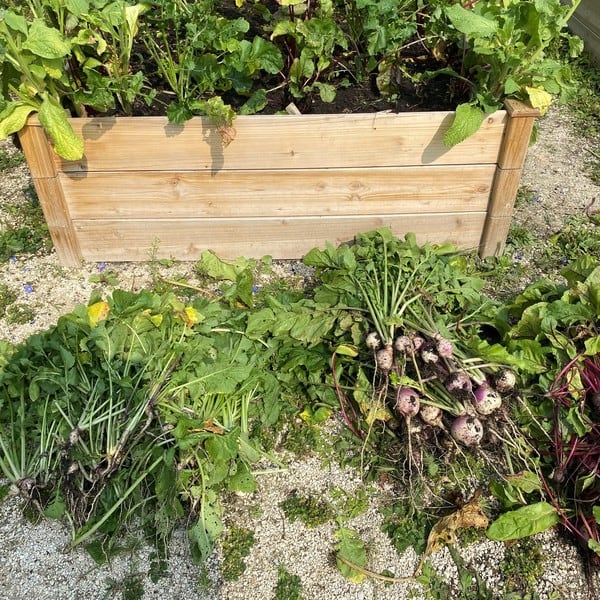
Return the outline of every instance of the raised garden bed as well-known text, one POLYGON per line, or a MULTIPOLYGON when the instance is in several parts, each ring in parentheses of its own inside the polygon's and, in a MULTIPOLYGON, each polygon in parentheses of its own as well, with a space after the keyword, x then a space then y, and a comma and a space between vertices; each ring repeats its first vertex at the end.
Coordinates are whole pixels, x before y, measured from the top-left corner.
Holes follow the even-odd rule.
POLYGON ((358 232, 389 225, 397 236, 412 230, 420 241, 449 241, 462 248, 477 248, 482 257, 500 252, 505 244, 523 163, 537 111, 518 101, 508 100, 505 109, 489 115, 477 133, 451 149, 442 140, 453 119, 454 112, 339 114, 332 115, 240 116, 235 120, 236 138, 226 147, 211 121, 199 116, 179 126, 162 117, 105 117, 69 120, 76 134, 84 137, 84 157, 77 161, 65 161, 56 154, 37 118, 31 118, 19 136, 58 256, 65 266, 76 266, 82 261, 140 261, 154 255, 185 260, 197 259, 203 250, 210 249, 224 257, 269 255, 281 259, 299 258, 312 247, 351 240, 358 232))

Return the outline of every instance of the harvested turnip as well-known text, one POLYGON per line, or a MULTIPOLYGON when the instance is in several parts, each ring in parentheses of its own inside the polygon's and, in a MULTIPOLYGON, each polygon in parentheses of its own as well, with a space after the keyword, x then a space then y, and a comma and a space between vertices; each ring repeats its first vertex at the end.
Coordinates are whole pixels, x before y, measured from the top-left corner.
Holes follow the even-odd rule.
POLYGON ((472 404, 478 413, 486 416, 491 414, 502 405, 502 398, 499 393, 490 386, 487 382, 483 382, 475 389, 472 400, 472 404))
POLYGON ((412 433, 410 424, 412 417, 418 414, 420 406, 420 398, 418 392, 409 386, 401 386, 397 389, 396 396, 396 400, 394 408, 398 415, 403 416, 406 424, 407 432, 408 451, 407 455, 410 472, 412 469, 412 433))
POLYGON ((439 359, 439 355, 433 350, 429 348, 422 349, 420 354, 422 359, 424 363, 428 364, 432 364, 437 363, 439 359))
POLYGON ((376 351, 375 356, 375 360, 377 368, 383 372, 388 373, 391 369, 393 365, 393 348, 391 344, 389 344, 384 347, 376 351))
POLYGON ((482 440, 484 431, 482 423, 477 417, 469 415, 461 415, 454 420, 451 426, 451 435, 456 441, 468 446, 477 446, 482 440))
POLYGON ((472 390, 472 383, 470 377, 463 371, 455 371, 449 374, 444 384, 447 390, 452 393, 457 393, 455 392, 470 394, 472 390))
POLYGON ((453 355, 453 346, 451 341, 445 338, 441 334, 437 333, 434 336, 437 353, 440 356, 444 358, 451 358, 453 355))
POLYGON ((501 393, 509 393, 515 390, 516 384, 516 375, 512 370, 508 369, 500 369, 494 376, 493 380, 495 389, 501 393))
POLYGON ((395 410, 399 415, 409 419, 415 416, 419 412, 420 406, 420 398, 417 391, 407 386, 400 386, 397 391, 396 396, 396 401, 394 407, 395 410))
POLYGON ((394 348, 399 352, 406 354, 412 352, 413 348, 413 344, 411 338, 406 335, 402 335, 395 338, 394 344, 394 348))
POLYGON ((412 337, 412 345, 414 350, 417 351, 421 349, 425 343, 425 340, 421 336, 415 335, 413 336, 412 337))
POLYGON ((419 415, 424 422, 429 425, 442 428, 443 427, 442 418, 442 411, 439 407, 425 404, 420 407, 419 415))
POLYGON ((365 343, 368 348, 374 351, 378 350, 381 346, 382 343, 379 334, 374 331, 368 334, 365 339, 365 343))

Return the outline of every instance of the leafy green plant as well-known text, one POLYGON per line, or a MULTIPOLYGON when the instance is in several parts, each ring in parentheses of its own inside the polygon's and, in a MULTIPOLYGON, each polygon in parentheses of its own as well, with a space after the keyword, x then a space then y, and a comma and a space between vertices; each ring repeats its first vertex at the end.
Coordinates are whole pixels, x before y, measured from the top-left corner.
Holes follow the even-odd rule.
POLYGON ((567 40, 570 58, 577 56, 583 49, 582 41, 566 32, 566 24, 581 1, 563 2, 559 0, 535 1, 507 0, 501 3, 491 0, 482 0, 465 5, 441 1, 431 2, 425 32, 435 40, 429 45, 437 52, 441 52, 445 65, 427 76, 451 75, 464 84, 470 97, 469 102, 458 105, 455 121, 444 137, 449 146, 458 143, 478 129, 486 113, 499 109, 504 98, 511 97, 527 100, 543 113, 547 110, 554 96, 565 96, 570 90, 571 72, 567 62, 556 59, 551 54, 552 47, 562 38, 567 40))
POLYGON ((274 592, 273 600, 302 600, 302 586, 300 577, 291 573, 282 565, 278 565, 278 574, 277 583, 274 592))
POLYGON ((3 98, 0 115, 0 138, 21 130, 30 114, 36 113, 61 158, 79 160, 84 148, 68 122, 67 112, 77 115, 97 114, 166 113, 171 121, 180 124, 198 113, 212 118, 226 146, 235 136, 234 115, 282 109, 293 99, 308 110, 317 94, 323 102, 333 102, 338 89, 370 79, 393 104, 405 79, 422 86, 434 76, 453 76, 463 87, 454 94, 459 104, 455 121, 445 137, 448 144, 458 143, 478 128, 485 114, 499 107, 505 97, 529 98, 533 105, 545 110, 553 95, 565 96, 572 75, 565 61, 548 56, 548 49, 562 39, 567 39, 570 57, 581 50, 581 41, 565 33, 566 22, 580 0, 564 4, 560 0, 495 2, 484 0, 463 5, 439 0, 424 3, 413 0, 321 2, 305 3, 298 0, 283 0, 276 6, 238 1, 235 8, 213 1, 163 0, 133 3, 125 0, 72 0, 63 4, 50 0, 31 0, 4 10, 0 19, 1 71, 3 98))
POLYGON ((130 70, 131 53, 140 15, 146 8, 143 4, 130 5, 123 0, 88 2, 70 2, 65 6, 41 0, 30 0, 25 11, 17 9, 4 11, 0 20, 0 43, 4 49, 1 75, 4 100, 0 117, 0 137, 4 138, 21 129, 32 112, 37 112, 40 122, 51 137, 58 155, 73 161, 82 157, 84 143, 74 134, 63 108, 72 108, 77 115, 85 115, 87 106, 104 112, 114 107, 115 97, 126 112, 142 89, 143 77, 141 72, 131 75, 130 70))
POLYGON ((237 581, 245 571, 246 567, 244 560, 249 554, 255 542, 254 532, 248 529, 233 525, 228 530, 221 544, 221 548, 223 555, 223 562, 221 566, 221 572, 225 581, 237 581))

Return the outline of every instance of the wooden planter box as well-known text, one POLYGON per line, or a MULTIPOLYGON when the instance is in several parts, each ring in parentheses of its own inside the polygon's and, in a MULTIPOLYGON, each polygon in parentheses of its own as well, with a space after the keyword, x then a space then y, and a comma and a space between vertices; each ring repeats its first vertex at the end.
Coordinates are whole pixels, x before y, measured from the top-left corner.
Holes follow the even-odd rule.
POLYGON ((512 100, 505 109, 488 117, 478 133, 452 149, 443 146, 443 135, 452 121, 452 112, 313 115, 243 116, 236 119, 237 137, 225 148, 213 125, 205 118, 195 118, 179 127, 160 117, 71 119, 74 130, 85 138, 85 155, 81 161, 63 161, 53 151, 36 117, 31 119, 19 136, 59 259, 66 266, 80 265, 81 261, 144 261, 155 247, 155 256, 194 261, 207 248, 224 258, 247 257, 299 258, 313 247, 350 241, 355 234, 388 225, 398 236, 412 230, 420 241, 451 242, 462 248, 478 248, 481 256, 502 252, 536 111, 512 100))

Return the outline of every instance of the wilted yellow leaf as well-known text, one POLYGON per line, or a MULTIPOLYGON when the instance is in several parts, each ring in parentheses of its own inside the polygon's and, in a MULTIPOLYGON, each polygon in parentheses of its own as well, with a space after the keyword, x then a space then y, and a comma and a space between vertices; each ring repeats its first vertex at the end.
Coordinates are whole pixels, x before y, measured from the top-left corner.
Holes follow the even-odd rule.
POLYGON ((433 527, 428 537, 427 546, 423 555, 415 572, 415 576, 419 573, 425 561, 429 555, 438 550, 445 545, 453 545, 456 541, 456 531, 459 529, 475 528, 484 529, 488 527, 489 521, 487 517, 480 507, 478 501, 480 494, 476 493, 471 500, 462 507, 456 511, 439 519, 433 527))
POLYGON ((97 326, 99 322, 106 319, 110 311, 109 304, 105 301, 99 301, 87 307, 87 313, 90 326, 93 328, 97 326))
POLYGON ((539 109, 542 115, 546 113, 550 106, 552 102, 552 97, 549 93, 544 90, 540 88, 526 87, 526 89, 531 105, 535 108, 539 109))

